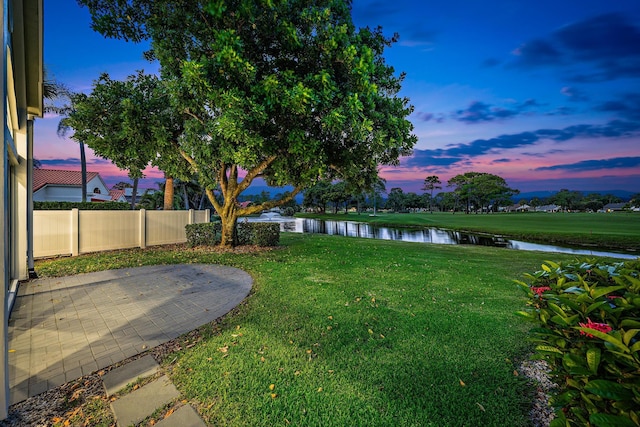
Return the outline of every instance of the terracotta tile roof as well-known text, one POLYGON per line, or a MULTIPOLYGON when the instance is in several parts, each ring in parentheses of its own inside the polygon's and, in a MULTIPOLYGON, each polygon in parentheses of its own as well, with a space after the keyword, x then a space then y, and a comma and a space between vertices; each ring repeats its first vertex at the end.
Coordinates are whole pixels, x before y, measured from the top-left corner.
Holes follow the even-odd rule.
POLYGON ((112 189, 108 191, 112 201, 116 201, 122 197, 124 198, 125 196, 125 190, 116 189, 112 189))
MULTIPOLYGON (((42 169, 33 169, 33 191, 36 191, 48 184, 74 186, 82 186, 81 171, 65 170, 42 169)), ((87 172, 87 182, 91 181, 94 178, 99 175, 97 172, 87 172)))

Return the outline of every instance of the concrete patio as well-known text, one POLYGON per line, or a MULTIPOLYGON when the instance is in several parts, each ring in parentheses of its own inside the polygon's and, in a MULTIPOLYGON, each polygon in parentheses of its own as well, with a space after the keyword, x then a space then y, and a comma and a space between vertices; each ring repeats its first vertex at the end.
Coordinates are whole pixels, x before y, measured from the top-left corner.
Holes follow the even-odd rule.
POLYGON ((214 320, 230 311, 248 295, 252 284, 252 276, 241 270, 225 266, 201 264, 182 264, 121 269, 57 278, 36 279, 21 285, 9 323, 9 358, 11 405, 55 387, 138 354, 214 320))

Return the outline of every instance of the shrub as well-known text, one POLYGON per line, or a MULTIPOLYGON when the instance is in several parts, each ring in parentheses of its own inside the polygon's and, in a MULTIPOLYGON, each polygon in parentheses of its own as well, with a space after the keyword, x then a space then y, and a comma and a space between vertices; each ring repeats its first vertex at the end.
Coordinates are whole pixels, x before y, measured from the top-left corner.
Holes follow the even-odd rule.
POLYGON ((34 203, 34 210, 70 210, 76 208, 80 210, 130 210, 131 208, 130 204, 123 202, 101 202, 97 203, 93 202, 77 202, 55 201, 38 201, 34 203))
POLYGON ((557 415, 551 426, 591 425, 598 426, 640 426, 640 260, 608 264, 591 261, 579 261, 565 265, 546 261, 540 271, 525 275, 525 281, 516 281, 528 296, 527 309, 517 313, 539 324, 529 332, 530 338, 536 345, 534 357, 547 360, 560 390, 551 400, 557 415))
POLYGON ((282 209, 281 210, 282 215, 285 216, 294 216, 295 212, 295 208, 287 206, 282 209))
MULTIPOLYGON (((238 245, 277 246, 279 243, 280 231, 280 227, 278 223, 258 223, 242 222, 237 224, 237 241, 238 245)), ((212 223, 190 224, 185 227, 186 231, 187 243, 190 247, 207 245, 212 246, 219 244, 221 241, 221 222, 212 223)))
POLYGON ((212 223, 207 223, 189 224, 185 226, 188 247, 203 246, 213 246, 219 244, 221 241, 221 223, 217 222, 212 223))
POLYGON ((251 245, 251 244, 259 246, 276 246, 279 244, 280 230, 280 225, 277 223, 244 222, 243 222, 237 224, 237 236, 239 245, 251 245))

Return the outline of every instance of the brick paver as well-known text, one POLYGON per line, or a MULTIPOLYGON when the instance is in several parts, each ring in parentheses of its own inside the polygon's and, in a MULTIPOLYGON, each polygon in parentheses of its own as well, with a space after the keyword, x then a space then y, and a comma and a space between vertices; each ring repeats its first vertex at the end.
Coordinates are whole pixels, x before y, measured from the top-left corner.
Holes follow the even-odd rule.
POLYGON ((21 285, 9 323, 9 353, 11 404, 15 403, 140 353, 214 320, 230 311, 248 295, 252 284, 252 276, 241 270, 225 266, 202 264, 182 264, 178 265, 141 267, 106 271, 59 278, 36 279, 21 285))

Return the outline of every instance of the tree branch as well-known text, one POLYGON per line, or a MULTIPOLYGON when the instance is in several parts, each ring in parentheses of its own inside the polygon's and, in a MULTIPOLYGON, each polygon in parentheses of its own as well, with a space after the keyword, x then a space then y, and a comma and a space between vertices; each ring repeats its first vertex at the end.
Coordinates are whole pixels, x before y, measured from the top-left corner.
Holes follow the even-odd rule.
POLYGON ((250 171, 248 171, 244 179, 239 183, 238 188, 239 192, 238 194, 245 190, 245 189, 249 187, 252 182, 256 177, 261 175, 264 170, 278 158, 274 155, 269 157, 264 160, 257 166, 250 171))
POLYGON ((303 190, 303 187, 295 187, 294 190, 285 197, 283 199, 277 200, 268 201, 261 204, 238 209, 238 215, 243 216, 261 212, 278 206, 281 206, 292 200, 298 194, 303 190))

